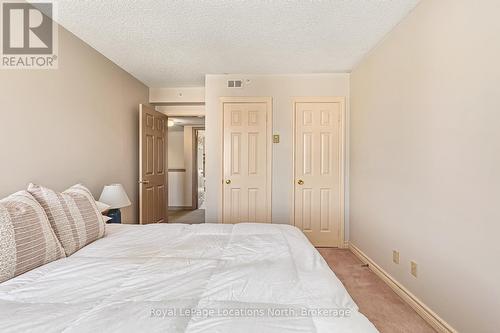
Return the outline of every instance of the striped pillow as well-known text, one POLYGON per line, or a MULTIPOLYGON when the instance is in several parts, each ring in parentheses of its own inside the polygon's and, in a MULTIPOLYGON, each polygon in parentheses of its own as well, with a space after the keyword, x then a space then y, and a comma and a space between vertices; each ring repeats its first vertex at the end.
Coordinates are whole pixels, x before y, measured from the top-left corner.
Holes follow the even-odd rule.
POLYGON ((67 256, 68 256, 92 242, 104 236, 105 230, 105 225, 103 218, 96 205, 94 198, 88 189, 82 185, 75 185, 62 193, 58 193, 47 188, 32 184, 30 184, 28 190, 36 199, 45 210, 51 225, 63 247, 67 256))
POLYGON ((20 191, 0 201, 0 282, 2 282, 55 260, 65 257, 64 252, 51 227, 48 219, 43 209, 35 199, 26 191, 20 191))

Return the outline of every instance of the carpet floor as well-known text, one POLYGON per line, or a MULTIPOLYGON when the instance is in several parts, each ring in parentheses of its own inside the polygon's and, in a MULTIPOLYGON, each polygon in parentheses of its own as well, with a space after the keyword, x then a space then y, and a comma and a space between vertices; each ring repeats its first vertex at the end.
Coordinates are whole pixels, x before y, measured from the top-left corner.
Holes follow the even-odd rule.
POLYGON ((169 218, 168 223, 181 223, 196 224, 205 223, 205 209, 197 209, 195 210, 169 210, 168 214, 169 218))
POLYGON ((376 327, 382 333, 435 333, 435 330, 426 322, 387 285, 367 267, 362 267, 362 262, 353 254, 349 250, 332 248, 318 248, 318 250, 333 271, 342 282, 351 296, 359 307, 360 312, 364 314, 376 327))

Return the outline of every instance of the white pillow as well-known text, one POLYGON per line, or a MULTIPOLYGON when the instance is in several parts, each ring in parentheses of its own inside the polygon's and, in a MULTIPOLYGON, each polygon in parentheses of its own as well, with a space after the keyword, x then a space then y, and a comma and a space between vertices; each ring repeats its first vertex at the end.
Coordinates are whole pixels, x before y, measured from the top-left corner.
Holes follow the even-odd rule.
POLYGON ((98 201, 96 201, 96 204, 99 211, 100 212, 102 213, 108 210, 109 210, 110 206, 102 202, 98 201))

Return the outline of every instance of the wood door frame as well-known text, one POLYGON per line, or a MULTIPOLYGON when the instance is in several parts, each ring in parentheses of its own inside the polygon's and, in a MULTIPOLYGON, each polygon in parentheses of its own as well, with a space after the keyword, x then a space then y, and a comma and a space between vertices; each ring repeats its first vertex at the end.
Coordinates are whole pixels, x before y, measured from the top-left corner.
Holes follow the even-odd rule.
POLYGON ((272 186, 273 144, 272 140, 273 126, 273 108, 272 97, 220 97, 220 104, 219 109, 221 112, 219 139, 219 144, 221 148, 220 163, 221 163, 220 174, 220 187, 218 213, 221 223, 225 224, 224 219, 224 104, 239 103, 266 103, 267 119, 267 188, 268 197, 267 218, 267 223, 272 223, 272 186))
POLYGON ((198 156, 197 150, 197 146, 198 132, 201 130, 205 131, 205 126, 202 127, 200 126, 192 127, 192 186, 192 210, 199 209, 198 202, 198 176, 197 178, 198 162, 197 158, 198 156))
POLYGON ((339 178, 340 193, 339 195, 340 205, 339 248, 345 248, 345 173, 346 151, 346 125, 345 127, 346 119, 345 97, 295 97, 293 100, 293 113, 292 154, 293 166, 292 181, 293 187, 292 191, 291 212, 291 224, 295 226, 295 200, 296 193, 295 189, 296 171, 295 155, 296 147, 296 125, 297 103, 340 103, 341 108, 340 125, 340 143, 339 178))

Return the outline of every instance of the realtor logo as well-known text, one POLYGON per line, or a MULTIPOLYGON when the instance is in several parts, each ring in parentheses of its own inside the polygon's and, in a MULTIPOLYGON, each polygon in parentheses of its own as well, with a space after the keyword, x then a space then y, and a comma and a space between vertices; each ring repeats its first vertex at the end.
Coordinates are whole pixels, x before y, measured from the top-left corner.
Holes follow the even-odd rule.
POLYGON ((29 3, 17 1, 4 1, 1 8, 2 48, 2 56, 1 67, 14 69, 41 68, 57 68, 57 24, 53 21, 54 13, 54 8, 52 3, 48 2, 37 2, 29 3))

